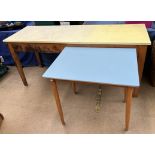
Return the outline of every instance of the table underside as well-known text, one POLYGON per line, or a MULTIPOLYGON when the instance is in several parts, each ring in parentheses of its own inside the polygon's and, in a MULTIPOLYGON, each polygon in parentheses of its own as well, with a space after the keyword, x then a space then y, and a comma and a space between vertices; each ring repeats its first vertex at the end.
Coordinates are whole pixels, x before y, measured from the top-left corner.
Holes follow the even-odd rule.
POLYGON ((64 48, 65 47, 84 47, 105 48, 109 48, 107 47, 112 48, 139 48, 137 47, 141 46, 145 47, 147 45, 113 45, 109 44, 105 45, 104 43, 104 45, 100 44, 67 44, 51 43, 9 43, 7 44, 11 44, 15 51, 18 52, 30 52, 30 51, 50 53, 57 53, 61 52, 64 48))

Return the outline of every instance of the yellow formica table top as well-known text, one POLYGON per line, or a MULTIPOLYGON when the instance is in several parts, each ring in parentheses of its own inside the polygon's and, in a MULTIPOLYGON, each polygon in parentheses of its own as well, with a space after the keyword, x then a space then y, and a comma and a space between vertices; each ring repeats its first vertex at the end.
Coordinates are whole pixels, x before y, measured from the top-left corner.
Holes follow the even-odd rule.
POLYGON ((99 44, 120 45, 149 45, 151 44, 150 39, 148 35, 148 33, 144 24, 123 24, 117 25, 119 24, 115 25, 84 25, 62 26, 28 26, 9 37, 2 41, 5 41, 3 42, 28 43, 55 43, 74 44, 99 44))

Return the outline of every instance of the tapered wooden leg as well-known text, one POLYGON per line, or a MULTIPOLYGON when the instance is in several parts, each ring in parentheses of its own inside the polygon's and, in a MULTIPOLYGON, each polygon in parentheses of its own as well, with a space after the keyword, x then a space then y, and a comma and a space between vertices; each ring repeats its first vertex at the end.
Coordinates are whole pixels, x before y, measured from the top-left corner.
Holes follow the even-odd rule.
POLYGON ((127 88, 124 88, 124 98, 123 102, 125 102, 126 104, 127 96, 127 88))
POLYGON ((72 87, 74 94, 77 94, 76 85, 75 81, 72 81, 72 87))
POLYGON ((56 103, 57 107, 60 117, 62 124, 65 125, 65 123, 62 109, 59 96, 56 82, 55 80, 51 80, 52 86, 52 90, 56 103))
MULTIPOLYGON (((144 66, 146 55, 147 50, 147 46, 141 45, 142 46, 137 46, 137 51, 138 65, 139 76, 139 80, 141 81, 143 73, 144 66)), ((139 88, 135 88, 133 94, 134 97, 137 97, 139 92, 139 88)))
POLYGON ((13 58, 18 71, 22 80, 24 85, 27 86, 28 86, 27 80, 26 79, 22 66, 17 54, 14 50, 11 44, 9 42, 8 46, 10 50, 10 52, 13 58))
POLYGON ((132 98, 133 88, 129 87, 127 88, 125 89, 127 89, 126 92, 126 107, 125 120, 125 130, 127 131, 129 127, 130 118, 131 110, 132 98))
POLYGON ((0 117, 3 121, 4 120, 4 116, 0 113, 0 117))
POLYGON ((35 55, 39 66, 42 67, 42 64, 39 52, 35 52, 35 55))
POLYGON ((0 113, 0 127, 1 127, 2 122, 4 119, 3 115, 0 113))

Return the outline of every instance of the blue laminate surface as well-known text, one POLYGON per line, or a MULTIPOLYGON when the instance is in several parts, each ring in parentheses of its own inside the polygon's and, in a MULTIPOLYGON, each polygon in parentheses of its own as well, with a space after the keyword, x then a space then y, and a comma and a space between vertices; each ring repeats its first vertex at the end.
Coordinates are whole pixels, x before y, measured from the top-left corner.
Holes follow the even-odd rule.
POLYGON ((43 75, 43 77, 53 79, 71 80, 75 81, 90 82, 117 85, 127 86, 131 86, 135 87, 139 86, 139 82, 138 69, 137 60, 136 49, 132 48, 97 48, 77 47, 66 47, 60 54, 52 64, 43 75))

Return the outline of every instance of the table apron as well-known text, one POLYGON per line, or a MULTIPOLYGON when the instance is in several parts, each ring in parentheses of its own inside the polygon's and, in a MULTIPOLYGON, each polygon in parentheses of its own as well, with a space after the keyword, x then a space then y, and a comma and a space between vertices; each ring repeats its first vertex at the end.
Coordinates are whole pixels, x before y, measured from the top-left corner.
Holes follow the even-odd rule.
POLYGON ((138 49, 139 47, 140 46, 145 46, 147 45, 113 45, 97 44, 67 44, 51 43, 8 43, 11 44, 15 51, 16 52, 30 52, 35 51, 35 52, 52 53, 58 53, 62 51, 65 47, 84 47, 105 48, 134 48, 138 49))

